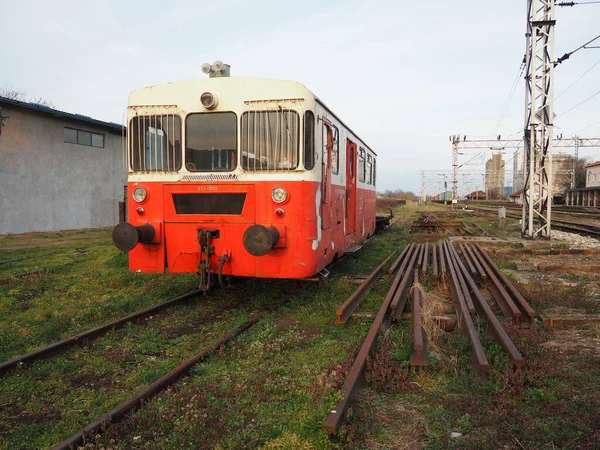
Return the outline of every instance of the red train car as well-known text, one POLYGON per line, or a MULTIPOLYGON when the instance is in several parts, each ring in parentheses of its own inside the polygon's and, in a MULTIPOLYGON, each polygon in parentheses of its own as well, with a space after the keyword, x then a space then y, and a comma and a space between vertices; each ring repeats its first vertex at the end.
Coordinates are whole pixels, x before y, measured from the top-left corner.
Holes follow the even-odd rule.
POLYGON ((315 275, 335 259, 373 234, 375 230, 376 154, 311 92, 299 83, 279 80, 212 76, 206 79, 174 82, 133 91, 129 96, 127 146, 128 186, 128 222, 116 225, 112 240, 120 250, 129 252, 129 269, 140 272, 201 273, 201 288, 209 289, 211 274, 271 278, 305 278, 315 275))

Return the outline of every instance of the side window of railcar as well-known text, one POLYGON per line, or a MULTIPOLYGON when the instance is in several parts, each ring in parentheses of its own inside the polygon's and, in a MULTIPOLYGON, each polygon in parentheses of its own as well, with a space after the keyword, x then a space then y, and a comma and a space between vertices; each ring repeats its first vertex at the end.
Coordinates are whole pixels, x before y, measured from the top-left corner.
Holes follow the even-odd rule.
POLYGON ((299 154, 299 115, 296 111, 279 109, 281 110, 257 111, 245 112, 242 116, 241 149, 242 153, 242 168, 251 171, 265 171, 292 170, 298 168, 299 154))
POLYGON ((339 132, 338 128, 334 125, 332 125, 333 133, 333 140, 332 157, 331 155, 332 161, 331 163, 332 167, 332 173, 337 175, 339 172, 339 132))
POLYGON ((372 183, 375 187, 376 183, 376 159, 374 156, 373 161, 373 183, 372 183))
POLYGON ((366 170, 367 180, 367 184, 372 184, 372 157, 369 153, 367 156, 367 166, 366 170))
POLYGON ((170 115, 160 115, 138 116, 133 118, 130 123, 129 156, 131 168, 135 171, 178 171, 181 167, 181 121, 179 116, 170 115))
POLYGON ((235 113, 228 112, 220 113, 196 113, 188 115, 186 119, 186 148, 185 157, 186 167, 189 171, 210 172, 222 172, 235 170, 237 163, 237 117, 235 113))
POLYGON ((361 147, 359 151, 358 173, 358 178, 359 182, 365 182, 365 150, 361 147))
POLYGON ((315 128, 314 119, 314 113, 311 111, 306 111, 304 118, 304 165, 305 169, 310 170, 314 167, 314 132, 315 128))

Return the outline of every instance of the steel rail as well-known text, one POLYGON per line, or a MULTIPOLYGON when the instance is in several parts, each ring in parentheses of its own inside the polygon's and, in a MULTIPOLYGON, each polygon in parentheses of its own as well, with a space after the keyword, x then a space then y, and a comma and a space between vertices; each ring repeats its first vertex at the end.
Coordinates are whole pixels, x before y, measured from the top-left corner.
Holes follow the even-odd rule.
POLYGON ((524 359, 506 332, 504 328, 495 315, 473 279, 469 275, 466 269, 460 260, 458 262, 459 270, 461 270, 475 297, 479 307, 491 329, 496 340, 508 354, 511 360, 515 366, 522 366, 524 363, 524 359))
POLYGON ((482 374, 486 372, 489 368, 489 363, 484 351, 477 331, 474 326, 472 319, 467 309, 466 304, 458 285, 457 273, 455 271, 453 257, 450 252, 448 242, 444 241, 442 244, 444 249, 445 256, 448 263, 448 271, 450 275, 450 286, 453 297, 457 306, 457 313, 460 325, 463 333, 470 341, 472 353, 472 367, 477 373, 482 374))
POLYGON ((520 320, 521 315, 520 311, 502 284, 496 276, 485 260, 477 250, 474 253, 487 275, 488 279, 491 283, 488 287, 494 298, 505 316, 512 318, 514 324, 518 324, 520 320))
POLYGON ((392 274, 396 271, 398 267, 407 255, 414 245, 412 242, 411 244, 404 248, 402 252, 394 262, 391 266, 388 271, 388 273, 392 274))
POLYGON ((529 318, 530 322, 532 322, 535 316, 535 312, 533 309, 514 285, 499 268, 494 262, 488 254, 475 242, 474 248, 478 249, 480 253, 488 263, 497 276, 498 276, 504 285, 510 292, 513 296, 522 310, 529 318))
POLYGON ((335 324, 344 324, 351 316, 358 306, 365 294, 371 287, 375 281, 379 278, 384 266, 392 256, 388 256, 384 261, 377 266, 364 282, 360 284, 357 288, 336 311, 337 318, 335 324))
POLYGON ((411 366, 428 366, 428 356, 426 348, 425 333, 422 323, 422 308, 421 304, 422 300, 422 295, 419 283, 419 279, 418 270, 414 270, 413 283, 411 290, 411 325, 413 338, 410 359, 411 366))
MULTIPOLYGON (((468 308, 469 313, 475 313, 475 307, 470 294, 466 283, 463 277, 461 272, 455 267, 456 272, 456 276, 459 284, 458 285, 459 290, 461 291, 466 304, 467 310, 468 308)), ((448 240, 447 245, 454 250, 452 245, 448 240)), ((455 255, 458 257, 458 254, 455 255)))
POLYGON ((432 261, 433 269, 432 267, 433 272, 433 276, 436 281, 439 280, 439 273, 437 255, 438 250, 437 249, 437 245, 433 243, 432 248, 432 261))
MULTIPOLYGON (((330 412, 324 422, 323 429, 330 434, 336 434, 340 428, 342 421, 352 397, 356 390, 365 368, 367 358, 382 326, 393 296, 388 292, 369 331, 365 340, 361 347, 346 379, 341 388, 340 393, 342 398, 330 412)), ((416 250, 413 254, 412 261, 416 256, 416 250)))
POLYGON ((446 266, 444 258, 443 246, 441 242, 440 241, 438 248, 439 255, 440 275, 442 279, 444 279, 446 275, 446 266))
POLYGON ((101 326, 86 331, 25 354, 16 357, 0 364, 0 376, 2 376, 12 369, 24 364, 28 364, 40 359, 64 352, 73 347, 79 345, 84 345, 96 339, 101 337, 112 330, 120 329, 128 323, 136 321, 188 299, 199 294, 199 289, 188 293, 165 302, 126 316, 101 326))
POLYGON ((477 275, 481 281, 485 281, 487 279, 487 275, 483 269, 481 265, 475 256, 473 249, 470 245, 465 245, 465 247, 470 255, 471 258, 475 266, 477 271, 477 275))
POLYGON ((408 293, 407 292, 408 284, 411 278, 410 274, 415 266, 417 258, 420 252, 421 244, 416 244, 414 252, 404 271, 402 279, 398 288, 394 294, 390 304, 393 320, 398 321, 400 318, 406 302, 408 293))
POLYGON ((385 297, 384 302, 391 302, 397 290, 399 285, 405 274, 406 266, 408 265, 409 261, 416 252, 415 246, 411 244, 411 248, 407 253, 406 257, 402 263, 385 297))
POLYGON ((263 313, 259 313, 232 332, 212 344, 168 373, 152 384, 132 397, 118 405, 118 406, 94 422, 85 427, 63 442, 55 446, 52 450, 66 450, 74 448, 85 443, 85 437, 89 435, 93 435, 104 427, 109 423, 114 423, 122 420, 124 416, 135 408, 139 407, 143 402, 152 397, 165 388, 173 384, 186 373, 193 366, 208 356, 213 352, 236 336, 250 328, 259 321, 263 313))
POLYGON ((425 277, 428 270, 429 249, 429 242, 426 242, 424 248, 423 252, 424 252, 423 260, 423 264, 421 268, 421 271, 422 277, 425 277))
POLYGON ((463 243, 459 242, 458 245, 461 253, 465 262, 466 262, 468 269, 469 269, 472 276, 475 276, 477 272, 476 271, 475 267, 466 251, 464 246, 463 243))

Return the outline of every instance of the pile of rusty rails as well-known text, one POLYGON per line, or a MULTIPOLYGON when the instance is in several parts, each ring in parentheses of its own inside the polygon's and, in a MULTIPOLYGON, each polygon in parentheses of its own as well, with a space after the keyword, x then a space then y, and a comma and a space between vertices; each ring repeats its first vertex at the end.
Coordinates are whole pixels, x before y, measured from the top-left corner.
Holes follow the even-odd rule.
MULTIPOLYGON (((422 309, 425 297, 420 281, 431 274, 436 282, 449 284, 461 332, 468 339, 471 349, 472 370, 483 376, 490 367, 474 320, 481 318, 486 322, 486 329, 507 354, 515 368, 524 365, 524 359, 510 338, 496 314, 482 293, 484 287, 488 289, 502 313, 515 324, 522 322, 524 316, 530 324, 534 320, 535 312, 512 283, 478 244, 458 244, 458 250, 448 239, 438 243, 413 243, 406 247, 389 269, 390 274, 396 274, 376 317, 341 389, 341 399, 329 413, 322 428, 331 434, 336 434, 340 428, 346 411, 363 375, 369 355, 379 333, 388 320, 399 321, 409 299, 411 312, 411 341, 410 366, 428 366, 427 338, 423 325, 422 309)), ((345 323, 351 316, 364 294, 380 276, 389 256, 373 272, 366 280, 360 294, 352 295, 337 312, 338 318, 337 323, 345 323)))

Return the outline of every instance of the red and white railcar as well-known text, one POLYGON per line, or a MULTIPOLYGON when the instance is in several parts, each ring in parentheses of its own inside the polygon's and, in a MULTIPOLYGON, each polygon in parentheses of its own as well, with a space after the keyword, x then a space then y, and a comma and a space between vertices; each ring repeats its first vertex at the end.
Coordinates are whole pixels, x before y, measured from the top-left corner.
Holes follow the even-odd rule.
POLYGON ((112 234, 118 248, 129 253, 130 270, 141 272, 201 273, 201 287, 207 289, 211 273, 236 276, 274 278, 306 278, 318 273, 335 259, 374 234, 376 222, 375 208, 376 154, 307 88, 296 82, 267 79, 225 77, 212 77, 153 86, 134 91, 129 96, 127 144, 128 188, 128 222, 119 224, 112 234))

